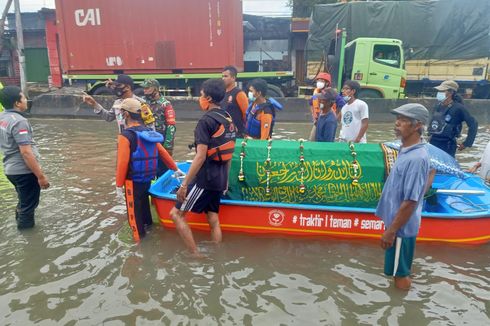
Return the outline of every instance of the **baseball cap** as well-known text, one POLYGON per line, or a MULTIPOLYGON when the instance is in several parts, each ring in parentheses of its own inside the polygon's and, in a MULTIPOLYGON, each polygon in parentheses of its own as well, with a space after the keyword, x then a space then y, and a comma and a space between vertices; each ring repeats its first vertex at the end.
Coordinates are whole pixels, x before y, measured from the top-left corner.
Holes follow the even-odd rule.
POLYGON ((153 87, 159 89, 160 87, 160 83, 155 79, 145 79, 143 83, 140 85, 144 88, 148 88, 153 87))
POLYGON ((425 125, 428 123, 429 115, 429 113, 427 109, 423 105, 416 103, 409 103, 401 106, 390 111, 393 115, 394 114, 400 115, 420 121, 425 125))
POLYGON ((455 81, 451 80, 447 80, 443 82, 438 86, 434 87, 436 89, 440 91, 444 91, 451 90, 457 91, 459 87, 459 86, 455 81))
POLYGON ((317 99, 321 100, 334 101, 336 100, 336 95, 337 95, 335 91, 331 89, 327 89, 323 94, 323 92, 319 94, 316 95, 317 99))
POLYGON ((122 101, 120 109, 123 110, 133 113, 140 113, 141 111, 141 102, 138 100, 134 98, 127 98, 122 101))
POLYGON ((124 74, 120 74, 114 82, 116 84, 123 84, 131 87, 132 90, 134 86, 134 84, 133 79, 129 76, 124 74))

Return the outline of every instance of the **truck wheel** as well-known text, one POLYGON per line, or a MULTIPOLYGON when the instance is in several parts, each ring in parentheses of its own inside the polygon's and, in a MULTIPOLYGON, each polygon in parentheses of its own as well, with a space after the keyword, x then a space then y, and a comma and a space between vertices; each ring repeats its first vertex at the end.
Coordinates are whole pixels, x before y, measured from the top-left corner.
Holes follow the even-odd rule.
POLYGON ((284 93, 282 91, 278 86, 270 84, 268 84, 268 86, 267 95, 274 98, 279 97, 284 97, 284 93))
POLYGON ((369 98, 383 98, 382 94, 379 92, 375 90, 369 89, 361 89, 357 97, 360 99, 369 98))
POLYGON ((93 95, 114 95, 114 94, 113 90, 105 86, 102 86, 93 91, 93 95))

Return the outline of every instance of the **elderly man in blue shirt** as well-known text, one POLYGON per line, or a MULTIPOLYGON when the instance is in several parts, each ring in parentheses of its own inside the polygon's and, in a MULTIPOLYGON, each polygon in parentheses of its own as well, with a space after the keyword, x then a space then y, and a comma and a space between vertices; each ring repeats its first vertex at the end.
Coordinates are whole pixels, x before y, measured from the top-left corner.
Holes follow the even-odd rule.
POLYGON ((385 250, 385 266, 384 271, 386 275, 394 277, 395 286, 400 289, 408 290, 411 285, 410 273, 415 247, 416 238, 420 225, 423 199, 429 174, 429 156, 421 137, 424 131, 424 126, 428 123, 429 111, 421 104, 409 103, 390 111, 396 115, 395 133, 401 140, 402 144, 396 161, 387 179, 375 214, 384 221, 385 229, 381 239, 381 246, 385 250))

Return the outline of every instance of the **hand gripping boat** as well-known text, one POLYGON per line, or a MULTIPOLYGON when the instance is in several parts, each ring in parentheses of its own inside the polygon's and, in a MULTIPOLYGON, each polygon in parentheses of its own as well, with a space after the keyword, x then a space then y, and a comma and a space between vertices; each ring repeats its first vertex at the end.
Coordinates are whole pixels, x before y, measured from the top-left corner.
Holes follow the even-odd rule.
MULTIPOLYGON (((232 162, 229 179, 229 192, 222 198, 219 216, 223 231, 237 231, 258 234, 270 234, 308 237, 379 238, 384 230, 384 223, 373 214, 386 177, 396 158, 397 150, 395 143, 376 144, 318 143, 287 141, 246 141, 238 140, 232 162)), ((437 170, 429 196, 424 200, 421 226, 417 240, 477 244, 490 242, 490 188, 477 176, 462 172, 456 162, 436 149, 430 148, 431 166, 437 170)), ((162 224, 167 227, 174 227, 168 213, 176 201, 175 193, 181 181, 173 177, 172 171, 168 171, 152 185, 150 192, 162 224)), ((189 213, 187 217, 190 226, 196 229, 209 230, 205 215, 189 213)), ((182 171, 187 172, 191 163, 185 162, 177 164, 182 171)))

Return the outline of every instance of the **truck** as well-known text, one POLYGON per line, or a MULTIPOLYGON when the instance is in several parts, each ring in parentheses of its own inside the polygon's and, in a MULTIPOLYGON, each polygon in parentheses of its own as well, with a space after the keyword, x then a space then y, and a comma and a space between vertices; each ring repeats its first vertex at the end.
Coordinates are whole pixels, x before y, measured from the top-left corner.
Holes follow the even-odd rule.
POLYGON ((436 92, 433 87, 448 79, 454 79, 460 86, 460 91, 465 97, 482 98, 490 98, 489 70, 490 18, 490 0, 446 0, 444 1, 389 1, 359 2, 319 5, 314 7, 310 20, 310 27, 306 55, 312 65, 318 60, 315 54, 329 44, 335 36, 325 32, 337 29, 347 29, 347 42, 360 38, 392 38, 402 41, 405 66, 401 66, 407 70, 405 96, 433 96, 436 92))
MULTIPOLYGON (((105 80, 115 77, 119 74, 129 74, 135 81, 135 94, 141 94, 142 90, 139 85, 146 78, 158 79, 165 94, 194 96, 199 95, 200 83, 209 78, 220 78, 223 66, 232 65, 243 71, 244 66, 243 51, 242 0, 183 0, 179 1, 167 0, 56 0, 56 38, 58 42, 49 43, 54 49, 47 49, 50 53, 58 51, 60 62, 62 78, 65 84, 86 84, 88 94, 99 95, 110 94, 111 90, 105 86, 105 80)), ((268 80, 271 96, 285 96, 280 88, 294 77, 292 71, 274 71, 272 72, 241 72, 238 79, 243 82, 255 78, 263 78, 268 80)))
POLYGON ((349 79, 358 81, 362 88, 357 96, 360 98, 385 98, 389 99, 404 98, 405 96, 404 90, 407 74, 404 68, 404 63, 403 46, 401 41, 396 39, 380 38, 358 38, 346 44, 347 33, 345 29, 336 30, 336 36, 325 50, 320 63, 316 63, 313 67, 318 67, 331 73, 333 80, 333 87, 340 89, 345 81, 349 79))

